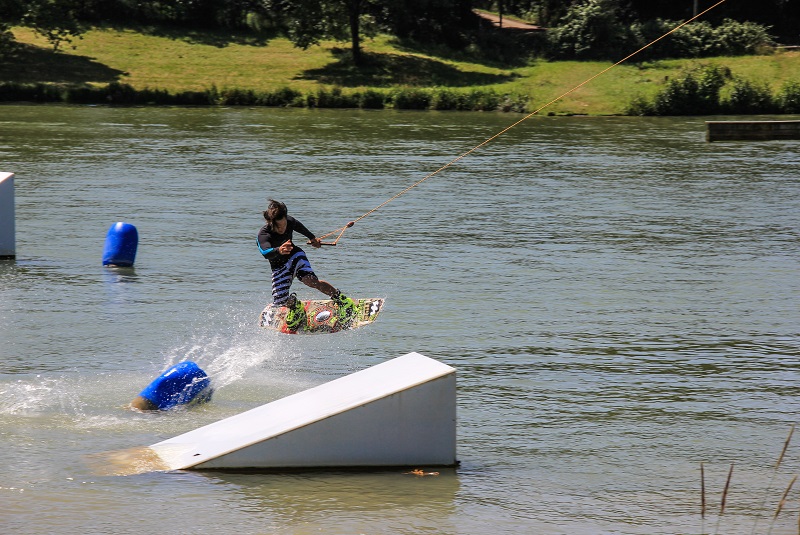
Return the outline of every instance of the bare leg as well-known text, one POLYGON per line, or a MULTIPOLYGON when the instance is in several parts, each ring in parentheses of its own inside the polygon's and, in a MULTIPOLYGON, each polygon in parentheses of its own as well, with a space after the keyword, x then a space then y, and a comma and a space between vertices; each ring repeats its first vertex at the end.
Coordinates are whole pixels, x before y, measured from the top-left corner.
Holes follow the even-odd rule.
POLYGON ((304 284, 321 292, 327 295, 333 299, 338 309, 338 316, 337 325, 341 324, 342 328, 349 328, 357 313, 356 303, 351 299, 345 298, 339 291, 326 281, 318 279, 316 276, 307 276, 299 280, 304 284))
POLYGON ((308 276, 298 279, 306 285, 317 290, 330 297, 336 295, 337 291, 332 285, 325 281, 312 276, 308 276))

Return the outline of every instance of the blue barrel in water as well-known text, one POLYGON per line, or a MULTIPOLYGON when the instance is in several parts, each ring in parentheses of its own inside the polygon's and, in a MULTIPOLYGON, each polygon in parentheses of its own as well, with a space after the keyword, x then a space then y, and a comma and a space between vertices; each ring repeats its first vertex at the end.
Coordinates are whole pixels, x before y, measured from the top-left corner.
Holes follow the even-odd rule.
POLYGON ((108 265, 124 267, 128 267, 133 266, 136 254, 138 242, 138 233, 136 227, 128 223, 121 222, 117 222, 109 228, 106 238, 103 255, 103 265, 108 265))
POLYGON ((192 403, 202 403, 210 401, 213 391, 210 380, 205 372, 195 363, 191 361, 184 361, 169 368, 146 387, 132 403, 134 407, 147 410, 167 410, 179 405, 184 405, 192 403))

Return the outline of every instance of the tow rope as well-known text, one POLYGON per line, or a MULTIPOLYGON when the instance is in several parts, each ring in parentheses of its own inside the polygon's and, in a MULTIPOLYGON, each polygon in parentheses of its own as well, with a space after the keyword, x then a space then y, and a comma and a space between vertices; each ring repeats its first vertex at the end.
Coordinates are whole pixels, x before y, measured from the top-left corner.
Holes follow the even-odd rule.
POLYGON ((682 23, 676 26, 661 36, 620 60, 543 105, 484 141, 453 159, 380 204, 342 227, 338 228, 319 237, 320 240, 338 233, 333 242, 321 242, 322 245, 335 246, 341 238, 346 230, 365 218, 435 175, 448 168, 459 161, 507 132, 585 85, 670 35, 684 26, 694 21, 728 0, 720 0, 715 4, 682 23))

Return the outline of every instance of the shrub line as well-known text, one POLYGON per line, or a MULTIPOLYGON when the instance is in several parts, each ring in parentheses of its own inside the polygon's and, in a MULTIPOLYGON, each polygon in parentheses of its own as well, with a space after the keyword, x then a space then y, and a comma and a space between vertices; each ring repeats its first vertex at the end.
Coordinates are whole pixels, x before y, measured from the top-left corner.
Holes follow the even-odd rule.
POLYGON ((223 106, 246 106, 323 108, 433 110, 526 112, 530 98, 526 95, 504 95, 492 90, 457 91, 446 88, 397 88, 385 91, 370 90, 346 92, 337 87, 305 93, 289 88, 266 91, 233 88, 219 89, 214 86, 202 91, 183 91, 172 93, 165 90, 147 88, 138 90, 127 84, 114 82, 104 86, 82 85, 78 86, 41 83, 2 82, 0 86, 0 102, 66 103, 71 104, 223 106))
POLYGON ((669 80, 665 87, 651 100, 640 98, 634 99, 626 110, 627 115, 650 116, 715 115, 800 114, 800 81, 788 81, 774 93, 764 81, 751 81, 734 75, 729 68, 722 66, 706 66, 687 72, 681 77, 669 80))

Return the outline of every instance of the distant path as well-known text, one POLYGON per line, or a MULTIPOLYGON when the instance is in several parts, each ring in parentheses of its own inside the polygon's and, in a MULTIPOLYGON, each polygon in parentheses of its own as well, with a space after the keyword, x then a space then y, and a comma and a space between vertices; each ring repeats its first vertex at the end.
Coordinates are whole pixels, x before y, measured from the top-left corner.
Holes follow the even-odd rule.
POLYGON ((484 19, 490 21, 495 26, 499 28, 526 31, 531 32, 546 31, 546 28, 521 22, 503 17, 501 27, 501 21, 499 16, 481 11, 477 10, 474 10, 475 13, 484 19))

